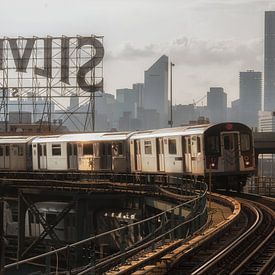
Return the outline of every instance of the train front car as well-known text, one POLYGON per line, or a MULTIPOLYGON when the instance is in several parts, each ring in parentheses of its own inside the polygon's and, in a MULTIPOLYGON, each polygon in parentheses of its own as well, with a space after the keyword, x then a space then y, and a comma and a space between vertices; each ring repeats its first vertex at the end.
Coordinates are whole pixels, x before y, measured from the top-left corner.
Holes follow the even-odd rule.
POLYGON ((253 174, 255 170, 255 164, 253 142, 252 132, 250 128, 243 124, 239 123, 227 122, 229 123, 222 123, 211 126, 204 132, 205 158, 205 174, 209 177, 210 172, 212 177, 212 186, 217 189, 231 189, 241 191, 246 182, 247 178, 253 174))

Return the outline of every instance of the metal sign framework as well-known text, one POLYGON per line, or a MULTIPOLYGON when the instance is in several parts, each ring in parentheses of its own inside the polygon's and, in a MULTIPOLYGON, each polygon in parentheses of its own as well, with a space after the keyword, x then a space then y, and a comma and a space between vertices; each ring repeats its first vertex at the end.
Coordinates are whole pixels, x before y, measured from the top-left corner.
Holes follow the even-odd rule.
POLYGON ((47 124, 50 130, 54 121, 61 125, 69 125, 75 130, 94 130, 95 124, 95 98, 98 91, 103 92, 103 58, 104 54, 103 41, 103 37, 99 36, 53 37, 48 36, 45 38, 36 37, 28 38, 21 37, 15 38, 6 38, 0 39, 0 121, 5 124, 5 129, 7 132, 11 111, 17 114, 18 123, 24 123, 24 112, 30 112, 32 123, 47 124))

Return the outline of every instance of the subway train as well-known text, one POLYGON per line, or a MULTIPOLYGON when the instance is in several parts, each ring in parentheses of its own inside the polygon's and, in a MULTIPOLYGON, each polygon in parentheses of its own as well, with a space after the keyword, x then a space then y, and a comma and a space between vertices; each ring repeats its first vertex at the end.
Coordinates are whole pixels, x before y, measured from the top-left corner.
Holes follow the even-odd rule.
POLYGON ((255 165, 252 130, 242 123, 226 122, 225 123, 213 124, 193 125, 163 129, 127 132, 83 133, 40 136, 0 136, 0 171, 86 171, 142 174, 164 174, 197 177, 203 177, 207 180, 211 174, 213 187, 240 190, 246 180, 255 170, 255 165))

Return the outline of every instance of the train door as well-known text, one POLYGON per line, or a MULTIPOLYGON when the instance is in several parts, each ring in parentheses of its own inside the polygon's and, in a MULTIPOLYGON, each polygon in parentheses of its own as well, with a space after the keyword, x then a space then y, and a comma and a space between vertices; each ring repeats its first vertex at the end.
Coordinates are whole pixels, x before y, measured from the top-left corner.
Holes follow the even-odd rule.
POLYGON ((112 166, 112 148, 111 143, 102 143, 100 144, 101 150, 101 169, 111 170, 112 166))
POLYGON ((235 171, 239 170, 239 148, 238 137, 238 133, 229 132, 231 133, 226 132, 228 133, 221 133, 221 139, 222 157, 224 161, 224 171, 235 171))
POLYGON ((10 146, 8 145, 1 145, 0 148, 0 169, 9 169, 10 167, 10 146))
POLYGON ((185 137, 181 137, 182 139, 182 162, 183 172, 186 172, 186 164, 185 160, 186 148, 186 139, 185 137))
POLYGON ((197 136, 192 136, 191 139, 191 157, 192 169, 192 173, 197 173, 198 171, 198 149, 197 140, 197 136))
POLYGON ((68 165, 69 170, 70 169, 72 169, 76 170, 78 167, 77 162, 78 158, 77 153, 77 144, 72 143, 68 143, 67 146, 68 165))
POLYGON ((13 145, 12 147, 11 145, 10 156, 12 161, 11 162, 11 169, 14 170, 20 170, 20 166, 19 168, 21 162, 23 161, 19 159, 19 146, 17 145, 13 145))
POLYGON ((192 168, 191 153, 191 137, 189 136, 185 137, 183 137, 185 140, 185 155, 184 153, 185 166, 184 164, 187 173, 191 173, 192 172, 192 168))
POLYGON ((156 143, 157 141, 157 163, 158 171, 165 171, 165 169, 164 162, 165 164, 164 155, 164 145, 163 138, 157 138, 156 143))
POLYGON ((0 145, 0 169, 4 169, 5 167, 5 147, 4 145, 0 145))
POLYGON ((5 169, 9 169, 10 167, 10 145, 5 145, 5 151, 4 158, 5 156, 4 167, 5 169))
POLYGON ((38 144, 38 168, 41 169, 47 169, 47 151, 46 144, 38 144))
POLYGON ((134 146, 135 162, 135 170, 137 171, 141 171, 141 145, 140 140, 134 140, 134 146))

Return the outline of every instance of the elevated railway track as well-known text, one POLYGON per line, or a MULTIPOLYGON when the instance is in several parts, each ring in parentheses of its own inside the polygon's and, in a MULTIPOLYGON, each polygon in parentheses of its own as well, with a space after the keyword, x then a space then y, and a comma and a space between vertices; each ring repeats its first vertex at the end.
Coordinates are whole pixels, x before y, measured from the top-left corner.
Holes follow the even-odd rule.
MULTIPOLYGON (((72 181, 67 175, 51 173, 47 179, 43 173, 29 175, 29 179, 23 178, 27 175, 6 173, 5 177, 0 178, 0 185, 12 191, 16 189, 27 190, 34 188, 43 192, 62 191, 89 193, 94 192, 145 195, 160 197, 178 205, 155 216, 132 225, 137 227, 146 222, 150 224, 151 234, 128 248, 125 242, 121 242, 119 251, 100 260, 94 253, 96 240, 105 236, 105 234, 91 237, 81 241, 28 259, 18 260, 5 266, 5 271, 24 263, 33 263, 43 266, 46 258, 50 259, 52 270, 58 266, 59 275, 66 272, 73 274, 88 274, 92 272, 99 274, 104 272, 109 275, 117 274, 172 274, 269 274, 274 268, 274 199, 268 199, 260 196, 244 195, 240 198, 229 198, 236 196, 236 193, 212 194, 211 199, 212 206, 217 203, 231 209, 231 214, 223 217, 222 221, 214 223, 210 214, 206 223, 206 204, 205 190, 201 182, 171 177, 153 177, 149 175, 137 178, 130 175, 120 175, 102 174, 94 175, 75 173, 72 181), (86 252, 86 264, 76 267, 70 266, 70 258, 81 246, 86 252), (183 209, 190 209, 191 213, 187 218, 182 216, 183 209), (191 188, 196 185, 197 189, 191 188), (71 256, 65 256, 71 253, 71 256)), ((128 225, 106 233, 107 234, 118 234, 121 240, 127 238, 128 225)), ((213 213, 213 209, 208 209, 208 213, 213 213)))
POLYGON ((185 244, 185 248, 181 251, 177 249, 159 260, 159 262, 144 269, 146 271, 141 270, 133 274, 164 274, 168 272, 171 274, 272 274, 275 268, 274 254, 275 250, 274 241, 274 211, 270 208, 274 208, 274 199, 260 197, 256 197, 241 195, 247 199, 238 199, 241 207, 238 215, 229 223, 223 227, 217 226, 216 234, 208 234, 207 230, 203 233, 204 239, 199 235, 190 242, 185 244), (261 203, 255 202, 255 200, 261 201, 261 203))
MULTIPOLYGON (((117 260, 122 260, 137 253, 141 250, 156 246, 157 242, 164 241, 166 237, 169 239, 174 233, 174 226, 181 224, 182 233, 189 235, 193 233, 196 229, 203 225, 207 217, 206 206, 206 184, 188 179, 178 179, 175 184, 171 184, 170 187, 164 186, 162 188, 154 182, 150 176, 129 179, 129 175, 109 175, 105 177, 101 175, 96 178, 94 174, 92 179, 87 179, 87 175, 79 181, 79 174, 76 180, 66 180, 56 179, 57 176, 53 174, 53 179, 48 179, 38 178, 34 179, 32 174, 27 180, 24 175, 6 174, 6 177, 0 179, 0 184, 7 198, 19 192, 19 200, 20 200, 35 213, 38 219, 40 215, 38 210, 34 206, 35 201, 41 199, 41 196, 46 196, 52 193, 54 197, 59 191, 63 192, 67 191, 71 192, 91 194, 102 193, 111 195, 116 193, 123 194, 129 194, 142 197, 147 196, 156 197, 170 202, 170 206, 175 206, 157 215, 138 222, 131 225, 131 227, 141 227, 147 222, 150 229, 148 236, 144 236, 140 241, 129 249, 123 242, 126 238, 129 227, 128 225, 105 234, 116 234, 120 235, 120 252, 113 255, 114 257, 106 259, 99 264, 98 268, 103 268, 117 260), (25 197, 25 193, 31 192, 34 196, 34 200, 32 202, 27 194, 25 197), (176 194, 171 191, 179 186, 182 185, 176 194), (198 189, 194 189, 197 184, 198 189)), ((6 270, 25 263, 33 263, 34 259, 39 261, 34 263, 42 265, 44 260, 49 257, 55 263, 57 253, 60 253, 58 259, 60 271, 68 269, 76 274, 80 271, 74 271, 72 266, 66 266, 66 262, 71 264, 70 257, 74 258, 75 252, 82 249, 86 250, 89 255, 85 255, 89 263, 96 241, 106 235, 103 234, 69 245, 70 252, 68 252, 68 246, 62 247, 46 254, 33 257, 30 259, 24 259, 31 248, 31 246, 26 249, 22 246, 22 233, 19 233, 19 243, 21 248, 20 259, 5 266, 6 270), (38 260, 43 258, 42 262, 38 260)), ((51 238, 55 235, 53 231, 54 226, 45 224, 44 228, 46 232, 42 233, 41 241, 48 234, 51 238)), ((71 209, 68 207, 61 212, 67 212, 71 209)), ((19 216, 25 215, 23 211, 19 216)), ((94 262, 98 261, 96 255, 94 262)), ((167 179, 163 180, 167 184, 167 179)), ((54 222, 57 224, 58 220, 54 222)))

